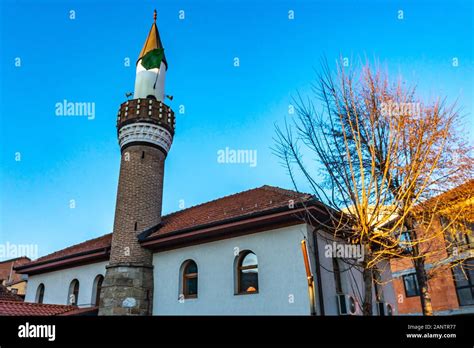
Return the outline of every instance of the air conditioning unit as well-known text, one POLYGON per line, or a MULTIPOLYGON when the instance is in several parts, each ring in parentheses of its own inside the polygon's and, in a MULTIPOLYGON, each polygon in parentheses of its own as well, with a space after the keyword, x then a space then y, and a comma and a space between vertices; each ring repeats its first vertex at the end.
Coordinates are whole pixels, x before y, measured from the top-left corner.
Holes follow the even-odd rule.
POLYGON ((392 304, 384 302, 377 302, 377 308, 379 316, 393 316, 394 312, 394 308, 392 304))
POLYGON ((337 295, 337 300, 339 312, 340 315, 356 315, 360 314, 359 308, 358 304, 356 300, 352 295, 344 294, 341 294, 337 295))

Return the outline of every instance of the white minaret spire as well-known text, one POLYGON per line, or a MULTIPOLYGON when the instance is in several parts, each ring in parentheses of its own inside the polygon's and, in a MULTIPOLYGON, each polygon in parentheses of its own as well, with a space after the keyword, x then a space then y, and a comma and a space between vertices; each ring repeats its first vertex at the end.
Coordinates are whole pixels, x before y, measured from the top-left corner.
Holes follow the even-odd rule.
MULTIPOLYGON (((159 101, 164 101, 165 92, 164 88, 166 71, 168 66, 156 23, 157 13, 155 9, 154 14, 154 21, 137 61, 136 68, 136 77, 134 93, 134 99, 141 98, 150 98, 151 95, 159 101), (157 55, 161 51, 162 55, 161 62, 158 67, 151 67, 146 64, 142 64, 145 56, 150 53, 157 55)), ((156 57, 149 57, 151 61, 155 61, 156 57)))

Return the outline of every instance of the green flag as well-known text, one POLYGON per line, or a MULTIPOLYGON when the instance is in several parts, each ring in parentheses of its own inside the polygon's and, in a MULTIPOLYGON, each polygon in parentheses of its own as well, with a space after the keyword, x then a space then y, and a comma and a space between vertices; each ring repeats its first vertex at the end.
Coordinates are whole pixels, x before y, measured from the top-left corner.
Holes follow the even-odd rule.
POLYGON ((160 68, 160 66, 164 56, 164 49, 162 48, 158 48, 148 52, 148 53, 143 56, 141 63, 143 67, 147 70, 153 69, 156 68, 160 68))

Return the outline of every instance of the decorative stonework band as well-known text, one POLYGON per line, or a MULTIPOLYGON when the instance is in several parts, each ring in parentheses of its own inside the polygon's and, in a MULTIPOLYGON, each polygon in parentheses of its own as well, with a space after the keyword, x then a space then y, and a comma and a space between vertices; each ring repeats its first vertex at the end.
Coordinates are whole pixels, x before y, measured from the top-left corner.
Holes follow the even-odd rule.
POLYGON ((119 136, 118 134, 120 148, 122 148, 126 145, 133 142, 147 142, 161 147, 167 154, 171 146, 173 138, 170 132, 164 128, 155 124, 138 122, 140 123, 134 123, 124 126, 119 129, 119 136))
POLYGON ((119 129, 126 125, 137 122, 145 122, 152 123, 165 128, 173 135, 175 130, 175 116, 173 110, 168 106, 162 102, 154 99, 141 98, 137 99, 129 100, 121 104, 117 117, 117 128, 119 129))

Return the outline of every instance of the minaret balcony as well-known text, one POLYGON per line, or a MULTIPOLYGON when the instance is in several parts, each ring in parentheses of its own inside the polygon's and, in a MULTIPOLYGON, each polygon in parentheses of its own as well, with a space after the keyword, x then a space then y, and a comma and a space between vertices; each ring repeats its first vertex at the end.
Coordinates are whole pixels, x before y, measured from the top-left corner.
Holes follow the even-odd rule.
POLYGON ((168 106, 162 102, 152 98, 139 98, 137 99, 129 100, 121 104, 118 114, 117 121, 117 127, 118 131, 125 126, 134 123, 151 123, 162 127, 169 131, 173 136, 175 129, 175 116, 173 110, 168 106))

